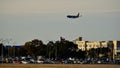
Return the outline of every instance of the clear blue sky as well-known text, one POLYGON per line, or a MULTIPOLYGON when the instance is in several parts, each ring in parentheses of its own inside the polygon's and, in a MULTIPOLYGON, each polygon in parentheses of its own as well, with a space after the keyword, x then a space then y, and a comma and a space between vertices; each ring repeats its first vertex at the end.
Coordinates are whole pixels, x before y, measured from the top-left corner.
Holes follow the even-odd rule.
POLYGON ((59 37, 62 36, 66 38, 68 40, 73 40, 81 36, 85 39, 83 40, 94 41, 101 41, 116 40, 120 40, 120 0, 0 0, 0 38, 7 39, 11 39, 17 44, 23 44, 28 41, 30 41, 34 39, 39 39, 43 41, 45 43, 51 40, 55 41, 59 40, 59 37), (82 15, 83 16, 77 19, 70 19, 66 18, 66 15, 71 14, 77 14, 79 11, 82 15))

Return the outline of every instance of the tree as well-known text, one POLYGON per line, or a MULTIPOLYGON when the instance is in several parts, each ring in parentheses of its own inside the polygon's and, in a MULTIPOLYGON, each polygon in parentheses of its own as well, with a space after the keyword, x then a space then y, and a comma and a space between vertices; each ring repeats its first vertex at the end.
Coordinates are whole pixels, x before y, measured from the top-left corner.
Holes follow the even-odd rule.
POLYGON ((71 57, 76 57, 76 55, 77 45, 72 42, 70 42, 66 40, 61 40, 63 41, 56 41, 55 43, 54 50, 55 48, 54 52, 55 51, 56 58, 61 59, 65 59, 71 57))
POLYGON ((31 41, 25 43, 24 48, 26 51, 27 56, 28 55, 35 56, 42 55, 40 56, 45 56, 46 54, 46 45, 44 45, 42 41, 37 39, 35 39, 31 41))
POLYGON ((100 58, 101 57, 109 57, 108 54, 110 51, 111 50, 107 47, 108 48, 97 48, 97 51, 99 52, 97 52, 100 58))
POLYGON ((88 51, 88 56, 92 58, 97 58, 97 54, 98 56, 97 51, 97 50, 93 48, 88 51))
POLYGON ((85 59, 86 53, 85 51, 79 50, 78 49, 76 57, 79 59, 85 59))
POLYGON ((26 49, 26 54, 29 55, 33 55, 34 52, 33 51, 34 48, 31 42, 26 42, 24 46, 25 51, 26 49))
POLYGON ((49 41, 47 44, 47 50, 46 48, 47 52, 46 58, 47 56, 47 58, 51 58, 54 57, 56 52, 53 51, 56 50, 55 47, 55 45, 53 41, 49 41))

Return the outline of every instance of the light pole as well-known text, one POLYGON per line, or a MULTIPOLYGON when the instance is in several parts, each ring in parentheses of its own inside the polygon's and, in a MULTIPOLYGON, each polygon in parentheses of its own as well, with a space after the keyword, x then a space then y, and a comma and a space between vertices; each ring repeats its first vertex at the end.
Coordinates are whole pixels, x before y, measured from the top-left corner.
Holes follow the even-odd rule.
POLYGON ((6 39, 6 43, 8 43, 8 49, 7 47, 8 53, 8 54, 7 54, 9 58, 9 48, 10 42, 13 40, 11 39, 6 39))
POLYGON ((15 48, 16 50, 15 46, 16 42, 13 42, 13 55, 15 58, 15 48))

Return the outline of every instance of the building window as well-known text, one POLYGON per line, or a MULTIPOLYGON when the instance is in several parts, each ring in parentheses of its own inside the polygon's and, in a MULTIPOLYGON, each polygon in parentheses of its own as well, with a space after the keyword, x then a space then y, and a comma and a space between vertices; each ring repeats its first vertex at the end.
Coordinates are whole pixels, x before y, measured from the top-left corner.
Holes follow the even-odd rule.
POLYGON ((82 47, 82 45, 79 45, 79 47, 82 47))
POLYGON ((89 45, 89 47, 92 47, 92 45, 89 45))
POLYGON ((82 49, 85 50, 85 48, 82 49))
POLYGON ((96 47, 99 47, 99 45, 96 45, 96 47))
POLYGON ((117 56, 120 56, 120 52, 119 53, 118 51, 117 56))

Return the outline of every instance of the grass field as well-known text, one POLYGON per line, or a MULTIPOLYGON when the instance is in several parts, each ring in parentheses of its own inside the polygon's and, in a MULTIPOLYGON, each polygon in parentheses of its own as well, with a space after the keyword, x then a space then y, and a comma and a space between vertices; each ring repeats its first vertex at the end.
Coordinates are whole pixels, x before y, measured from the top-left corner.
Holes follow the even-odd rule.
POLYGON ((120 68, 120 65, 116 65, 102 64, 0 64, 0 68, 120 68))

